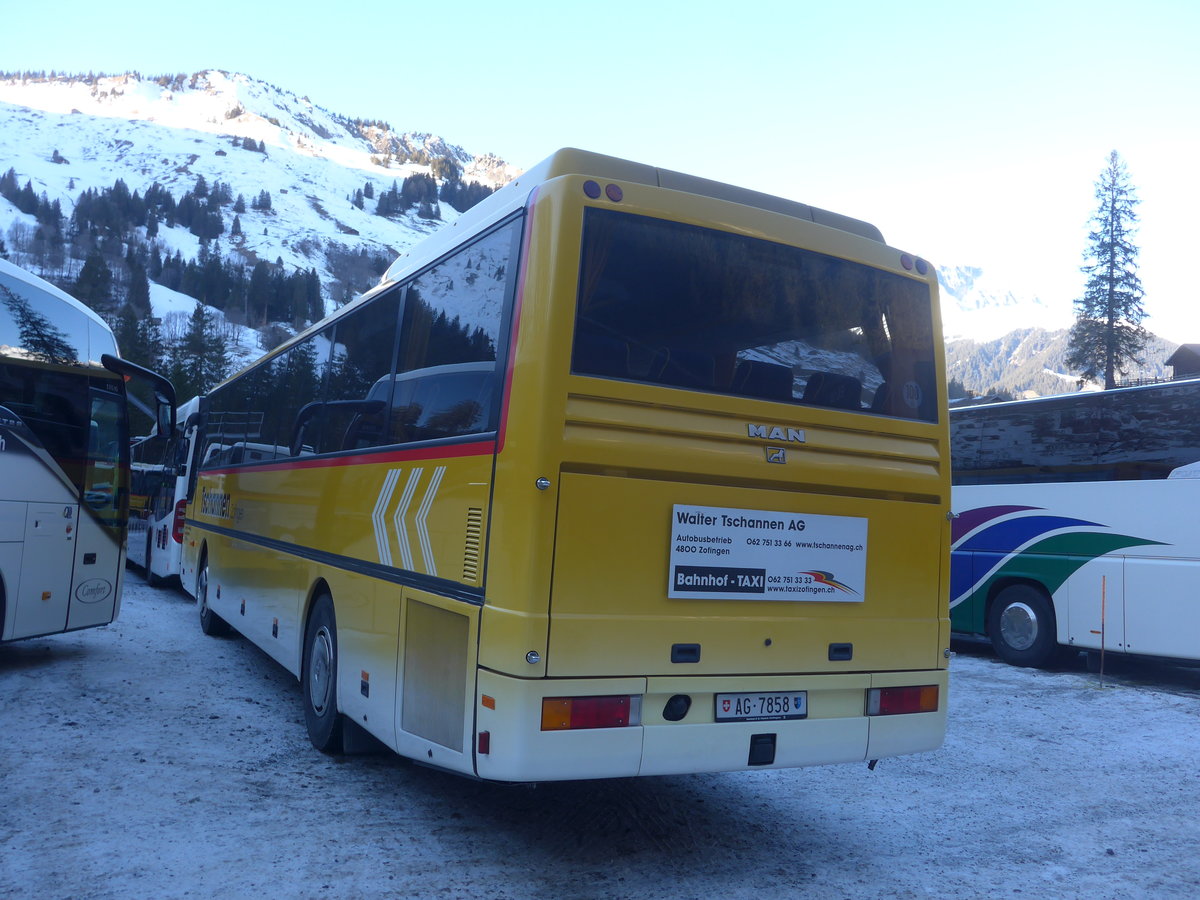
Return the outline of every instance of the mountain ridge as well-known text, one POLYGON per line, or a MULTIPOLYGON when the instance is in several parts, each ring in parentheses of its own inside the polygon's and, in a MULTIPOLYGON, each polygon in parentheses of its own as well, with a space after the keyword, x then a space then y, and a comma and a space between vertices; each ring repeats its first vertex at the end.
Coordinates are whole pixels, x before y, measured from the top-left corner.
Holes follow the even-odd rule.
MULTIPOLYGON (((161 256, 187 260, 213 256, 248 271, 266 260, 281 271, 317 273, 324 313, 372 285, 384 265, 459 213, 444 197, 448 183, 495 189, 520 172, 492 153, 473 153, 429 131, 401 131, 379 119, 350 118, 322 108, 308 99, 247 75, 212 69, 185 75, 0 73, 0 159, 8 159, 20 184, 59 205, 68 225, 88 191, 110 190, 118 178, 138 197, 155 185, 182 198, 196 193, 199 182, 247 197, 242 212, 230 216, 229 203, 212 201, 221 230, 206 239, 175 222, 140 225, 108 257, 121 290, 128 290, 118 251, 140 240, 161 256), (434 185, 434 198, 384 211, 384 196, 410 180, 419 187, 423 177, 434 185)), ((974 392, 1055 393, 1075 389, 1078 380, 1064 369, 1066 330, 1071 320, 1070 304, 1058 308, 999 283, 978 267, 964 265, 939 268, 948 373, 963 389, 974 392), (1032 323, 1014 331, 1013 323, 1032 323)), ((8 238, 11 253, 65 287, 80 276, 86 252, 72 245, 55 268, 53 251, 34 253, 41 222, 0 197, 0 238, 8 238)), ((1161 362, 1175 345, 1157 339, 1137 377, 1162 376, 1161 362)), ((220 307, 234 323, 254 324, 249 306, 243 311, 220 307)))

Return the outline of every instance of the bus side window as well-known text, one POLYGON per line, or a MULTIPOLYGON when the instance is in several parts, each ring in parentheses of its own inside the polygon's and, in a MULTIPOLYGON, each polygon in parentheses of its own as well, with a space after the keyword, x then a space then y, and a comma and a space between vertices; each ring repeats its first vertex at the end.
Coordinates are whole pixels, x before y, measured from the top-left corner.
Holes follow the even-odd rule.
MULTIPOLYGON (((379 296, 351 313, 337 323, 333 332, 324 408, 312 436, 320 441, 313 448, 319 453, 361 449, 388 444, 388 420, 394 363, 397 322, 403 290, 398 287, 379 296)), ((310 443, 306 430, 305 444, 310 443)))
MULTIPOLYGON (((511 291, 515 267, 509 264, 514 244, 519 236, 519 221, 503 225, 426 270, 409 284, 401 323, 388 429, 392 443, 451 438, 495 429, 497 394, 492 387, 496 365, 502 310, 511 291)), ((384 386, 377 382, 369 396, 382 400, 384 386)))

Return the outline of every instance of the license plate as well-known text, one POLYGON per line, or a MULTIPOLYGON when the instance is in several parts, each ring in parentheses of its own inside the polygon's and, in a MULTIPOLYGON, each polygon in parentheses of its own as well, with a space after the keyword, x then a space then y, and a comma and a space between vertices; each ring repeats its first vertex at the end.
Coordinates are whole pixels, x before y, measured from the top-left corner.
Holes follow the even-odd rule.
POLYGON ((715 717, 717 721, 754 721, 800 719, 807 717, 807 697, 804 691, 791 692, 737 693, 727 693, 717 694, 715 698, 715 717))

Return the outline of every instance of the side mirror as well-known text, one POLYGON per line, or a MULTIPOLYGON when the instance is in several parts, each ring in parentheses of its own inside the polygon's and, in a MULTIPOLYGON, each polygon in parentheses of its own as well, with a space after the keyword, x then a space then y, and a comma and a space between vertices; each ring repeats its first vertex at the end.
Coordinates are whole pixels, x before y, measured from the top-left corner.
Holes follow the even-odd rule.
POLYGON ((157 434, 165 436, 170 436, 174 430, 175 418, 173 406, 169 403, 163 402, 162 398, 158 398, 158 403, 156 409, 156 418, 157 434))
POLYGON ((175 425, 175 391, 170 381, 164 377, 127 360, 107 354, 102 354, 101 362, 104 367, 127 379, 138 379, 148 384, 153 392, 157 403, 155 415, 159 435, 169 436, 173 433, 175 425))

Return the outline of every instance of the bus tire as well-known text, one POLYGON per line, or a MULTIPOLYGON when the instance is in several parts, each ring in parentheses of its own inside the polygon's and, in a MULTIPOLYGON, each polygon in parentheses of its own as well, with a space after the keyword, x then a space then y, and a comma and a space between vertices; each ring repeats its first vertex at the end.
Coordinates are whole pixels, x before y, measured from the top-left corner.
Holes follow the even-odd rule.
POLYGON ((1035 586, 1021 583, 1008 586, 996 596, 989 611, 988 622, 988 634, 997 655, 1009 664, 1026 667, 1045 667, 1057 660, 1060 654, 1052 605, 1044 591, 1035 586))
POLYGON ((209 574, 207 559, 202 561, 197 580, 196 596, 199 613, 201 630, 204 634, 215 637, 225 636, 230 633, 230 625, 210 608, 207 601, 209 574))
POLYGON ((305 722, 311 742, 318 751, 332 754, 341 752, 343 744, 343 720, 337 709, 337 668, 338 664, 336 623, 332 596, 323 592, 314 602, 305 631, 301 676, 305 710, 305 722))
POLYGON ((153 571, 152 566, 153 535, 153 529, 147 530, 144 574, 147 585, 153 587, 157 587, 161 585, 162 581, 153 571))

